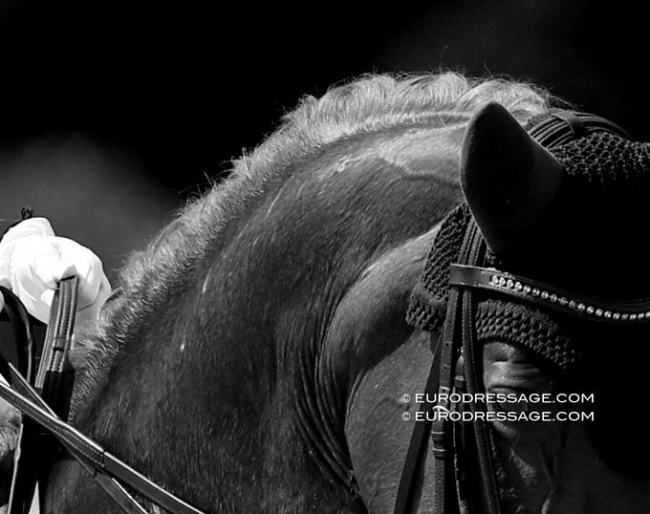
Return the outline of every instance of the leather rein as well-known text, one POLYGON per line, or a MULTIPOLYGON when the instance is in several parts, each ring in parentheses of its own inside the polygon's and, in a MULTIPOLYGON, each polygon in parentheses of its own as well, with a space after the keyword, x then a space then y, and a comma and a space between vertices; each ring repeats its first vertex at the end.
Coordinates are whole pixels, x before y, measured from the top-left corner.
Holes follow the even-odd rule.
MULTIPOLYGON (((436 406, 421 402, 419 409, 427 415, 415 423, 397 491, 394 514, 417 513, 415 500, 422 486, 422 476, 429 446, 433 455, 434 491, 434 514, 481 512, 499 514, 503 512, 495 470, 491 429, 484 417, 471 416, 472 422, 451 422, 448 416, 436 416, 436 412, 467 408, 474 414, 482 408, 476 402, 452 404, 447 400, 451 393, 468 393, 473 397, 483 389, 480 361, 481 355, 476 340, 475 317, 475 293, 480 292, 509 297, 518 302, 536 305, 575 316, 603 322, 631 324, 650 320, 650 300, 627 304, 582 296, 524 277, 485 267, 486 244, 473 218, 466 231, 457 262, 451 264, 449 277, 450 291, 445 320, 441 334, 431 334, 433 358, 428 378, 423 389, 425 398, 438 398, 436 406)), ((617 125, 597 116, 570 111, 556 111, 528 131, 545 148, 552 148, 596 131, 605 131, 630 139, 629 135, 617 125)))
POLYGON ((37 482, 39 487, 41 509, 43 513, 44 491, 49 468, 56 459, 55 447, 51 444, 53 439, 72 457, 119 506, 123 512, 134 514, 148 514, 146 510, 132 493, 136 493, 173 514, 203 514, 202 512, 164 489, 113 455, 65 421, 68 414, 73 372, 68 362, 68 352, 71 348, 77 302, 77 277, 71 277, 60 282, 55 294, 37 373, 34 378, 35 348, 30 318, 21 301, 9 290, 0 288, 5 299, 5 310, 14 328, 17 344, 18 368, 7 362, 0 362, 0 370, 10 385, 0 382, 0 396, 24 414, 14 455, 14 467, 7 514, 25 514, 29 513, 37 482))

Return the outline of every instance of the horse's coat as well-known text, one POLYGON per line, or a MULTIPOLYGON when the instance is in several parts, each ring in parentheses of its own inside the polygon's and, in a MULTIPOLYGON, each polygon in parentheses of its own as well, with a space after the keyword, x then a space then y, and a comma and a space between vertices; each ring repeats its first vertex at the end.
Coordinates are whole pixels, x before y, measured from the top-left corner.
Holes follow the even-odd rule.
MULTIPOLYGON (((420 391, 431 363, 428 336, 408 326, 404 319, 409 296, 420 275, 441 219, 462 200, 458 174, 461 143, 469 117, 490 101, 501 102, 521 123, 548 110, 548 95, 525 85, 499 80, 472 83, 455 74, 409 78, 369 77, 332 90, 320 100, 307 98, 260 147, 237 162, 230 178, 190 205, 145 251, 135 256, 123 272, 120 293, 106 305, 100 340, 87 349, 76 390, 74 424, 121 458, 204 512, 373 513, 391 512, 412 426, 400 417, 414 407, 399 400, 404 393, 420 391)), ((54 468, 47 493, 47 513, 119 512, 74 463, 63 461, 54 468)), ((432 507, 431 465, 425 463, 416 501, 424 512, 432 507)))

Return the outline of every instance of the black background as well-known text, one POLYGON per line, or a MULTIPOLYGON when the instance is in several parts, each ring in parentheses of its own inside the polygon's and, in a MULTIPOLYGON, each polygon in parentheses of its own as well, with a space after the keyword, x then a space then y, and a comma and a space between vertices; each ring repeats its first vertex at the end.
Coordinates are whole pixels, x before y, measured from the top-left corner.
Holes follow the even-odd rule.
POLYGON ((261 5, 245 2, 170 2, 166 3, 0 0, 0 179, 5 192, 0 216, 13 217, 21 205, 32 204, 38 213, 50 217, 58 233, 80 240, 103 257, 110 274, 129 251, 142 246, 171 216, 172 212, 206 187, 208 177, 221 177, 244 148, 251 149, 276 127, 281 115, 294 107, 303 94, 323 94, 329 86, 364 73, 454 69, 473 75, 503 75, 536 82, 581 108, 620 123, 639 139, 650 140, 646 79, 648 23, 641 3, 614 2, 607 5, 587 1, 529 0, 410 2, 362 5, 340 2, 282 5, 270 2, 261 5))

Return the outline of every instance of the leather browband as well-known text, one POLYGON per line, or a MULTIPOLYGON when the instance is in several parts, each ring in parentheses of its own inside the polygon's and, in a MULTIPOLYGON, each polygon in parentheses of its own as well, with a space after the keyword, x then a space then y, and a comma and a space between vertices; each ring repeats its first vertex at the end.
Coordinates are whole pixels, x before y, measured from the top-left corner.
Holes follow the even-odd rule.
POLYGON ((494 269, 468 265, 452 264, 450 271, 450 284, 494 292, 558 311, 564 313, 599 322, 626 324, 636 324, 650 321, 650 298, 632 302, 603 300, 583 295, 579 295, 532 279, 494 269))

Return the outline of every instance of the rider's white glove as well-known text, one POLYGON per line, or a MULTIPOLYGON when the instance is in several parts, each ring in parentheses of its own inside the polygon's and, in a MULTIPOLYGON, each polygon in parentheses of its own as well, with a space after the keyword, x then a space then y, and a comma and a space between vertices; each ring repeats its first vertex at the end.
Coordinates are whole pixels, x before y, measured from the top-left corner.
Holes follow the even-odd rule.
POLYGON ((77 316, 88 321, 95 320, 101 307, 110 294, 110 285, 104 272, 101 261, 92 251, 69 239, 55 236, 49 221, 43 218, 32 218, 21 222, 8 230, 0 243, 0 285, 11 289, 21 300, 30 313, 41 321, 47 323, 49 319, 50 308, 58 281, 76 274, 79 280, 77 316))

